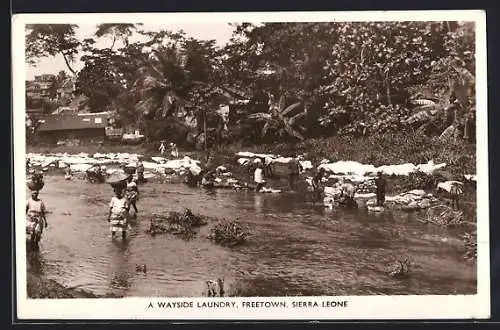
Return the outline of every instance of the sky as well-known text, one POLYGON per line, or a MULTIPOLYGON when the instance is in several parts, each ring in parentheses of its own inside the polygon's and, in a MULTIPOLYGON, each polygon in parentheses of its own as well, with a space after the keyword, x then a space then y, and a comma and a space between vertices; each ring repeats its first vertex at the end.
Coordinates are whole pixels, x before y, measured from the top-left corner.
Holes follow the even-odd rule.
MULTIPOLYGON (((209 22, 196 24, 192 23, 149 24, 145 23, 139 28, 148 31, 170 30, 174 32, 182 29, 186 34, 187 37, 191 37, 202 40, 206 40, 215 39, 218 46, 224 46, 232 36, 233 28, 226 23, 219 23, 209 22)), ((26 70, 26 80, 32 80, 35 75, 46 74, 56 74, 62 70, 68 71, 67 67, 61 55, 56 55, 58 56, 42 58, 35 66, 27 65, 26 70)), ((97 41, 95 46, 103 48, 110 46, 112 42, 110 38, 105 37, 98 39, 94 36, 96 29, 96 23, 86 25, 80 24, 76 31, 76 37, 80 40, 92 37, 97 41)), ((84 67, 78 56, 72 66, 77 71, 84 67)), ((130 38, 131 43, 135 38, 130 38)), ((118 42, 114 46, 120 46, 118 42)))

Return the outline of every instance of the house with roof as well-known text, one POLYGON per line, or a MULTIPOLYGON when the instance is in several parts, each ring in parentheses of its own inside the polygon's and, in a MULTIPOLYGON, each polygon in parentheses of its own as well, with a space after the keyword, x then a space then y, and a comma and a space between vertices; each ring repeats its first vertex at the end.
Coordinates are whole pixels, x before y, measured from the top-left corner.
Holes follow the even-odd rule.
POLYGON ((40 125, 37 130, 38 136, 40 139, 47 142, 56 143, 61 140, 72 139, 76 139, 90 141, 103 141, 106 137, 106 129, 110 115, 106 112, 101 113, 78 114, 58 115, 53 114, 40 117, 39 120, 40 125))

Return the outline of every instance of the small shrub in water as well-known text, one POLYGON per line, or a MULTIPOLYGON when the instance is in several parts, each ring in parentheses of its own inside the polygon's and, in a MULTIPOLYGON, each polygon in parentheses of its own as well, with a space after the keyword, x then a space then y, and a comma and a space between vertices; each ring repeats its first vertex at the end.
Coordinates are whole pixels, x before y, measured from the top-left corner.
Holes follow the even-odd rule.
POLYGON ((394 265, 390 268, 389 276, 397 278, 401 278, 406 277, 411 273, 412 269, 412 262, 410 261, 408 257, 404 257, 395 261, 394 265))
POLYGON ((244 243, 249 235, 249 234, 238 222, 234 221, 224 221, 215 224, 211 229, 208 238, 218 244, 225 246, 235 246, 244 243))
POLYGON ((207 221, 201 216, 193 214, 190 209, 185 209, 183 213, 177 212, 170 212, 167 217, 157 216, 150 220, 150 228, 146 232, 152 236, 168 233, 178 236, 186 240, 188 240, 194 237, 196 233, 193 229, 207 224, 207 221))
POLYGON ((470 233, 466 233, 462 236, 464 244, 465 249, 464 258, 465 259, 469 261, 472 261, 477 259, 477 231, 474 231, 470 233))
POLYGON ((423 223, 430 223, 445 227, 455 227, 464 225, 464 215, 462 211, 454 211, 451 207, 444 205, 438 205, 428 209, 424 217, 418 220, 423 223))

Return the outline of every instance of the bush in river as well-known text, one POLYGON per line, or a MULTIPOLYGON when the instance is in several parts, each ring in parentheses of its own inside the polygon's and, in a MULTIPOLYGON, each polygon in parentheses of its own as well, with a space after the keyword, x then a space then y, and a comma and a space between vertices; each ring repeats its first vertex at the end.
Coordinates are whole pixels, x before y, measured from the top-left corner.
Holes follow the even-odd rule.
POLYGON ((464 215, 462 211, 457 211, 446 205, 438 205, 428 209, 425 215, 419 221, 423 223, 430 223, 445 227, 457 227, 465 225, 469 223, 464 221, 464 215))
POLYGON ((231 247, 244 243, 249 235, 249 233, 245 230, 241 224, 235 221, 223 221, 215 224, 211 229, 208 238, 218 244, 231 247))
POLYGON ((207 224, 205 217, 198 215, 194 215, 189 209, 185 209, 182 213, 178 212, 170 212, 167 217, 157 216, 150 220, 150 228, 146 231, 151 235, 169 233, 180 237, 186 240, 191 239, 196 234, 194 228, 200 227, 207 224))
POLYGON ((465 248, 464 259, 469 260, 467 261, 476 260, 477 258, 477 231, 474 231, 470 233, 466 233, 461 237, 463 237, 464 247, 465 248))
POLYGON ((411 260, 407 257, 402 257, 397 260, 396 260, 392 266, 389 271, 389 276, 397 278, 403 278, 409 276, 412 270, 412 266, 414 266, 411 260))

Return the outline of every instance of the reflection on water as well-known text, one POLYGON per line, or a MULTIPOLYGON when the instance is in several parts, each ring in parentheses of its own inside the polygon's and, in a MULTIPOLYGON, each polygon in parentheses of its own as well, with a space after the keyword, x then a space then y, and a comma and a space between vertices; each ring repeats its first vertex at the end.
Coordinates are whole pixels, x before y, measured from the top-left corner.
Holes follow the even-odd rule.
POLYGON ((221 277, 233 293, 245 296, 402 294, 441 294, 472 293, 476 290, 476 269, 462 260, 458 233, 441 228, 419 224, 412 216, 405 213, 368 213, 364 210, 326 209, 318 205, 314 206, 297 193, 270 194, 256 194, 250 191, 242 191, 191 189, 179 184, 158 184, 152 183, 142 186, 137 219, 132 222, 127 240, 111 240, 107 219, 108 203, 113 193, 108 185, 95 185, 76 181, 66 181, 60 176, 49 176, 41 196, 51 213, 49 220, 50 226, 44 234, 39 255, 33 259, 29 271, 44 273, 65 285, 81 287, 99 294, 116 293, 131 296, 202 296, 206 281, 221 277), (200 228, 196 238, 188 242, 169 236, 149 237, 146 232, 151 214, 166 214, 171 211, 180 211, 185 207, 207 216, 230 219, 236 218, 250 229, 252 236, 247 244, 231 249, 216 246, 206 239, 210 225, 200 228), (389 277, 387 270, 394 261, 406 255, 418 266, 407 279, 400 280, 389 277), (136 271, 136 265, 147 265, 147 272, 136 271))

